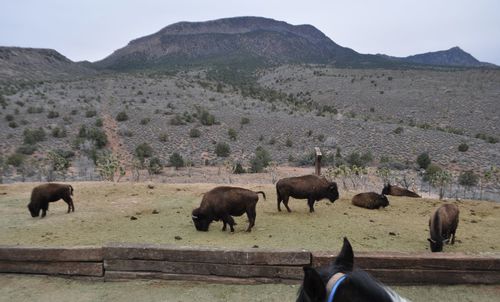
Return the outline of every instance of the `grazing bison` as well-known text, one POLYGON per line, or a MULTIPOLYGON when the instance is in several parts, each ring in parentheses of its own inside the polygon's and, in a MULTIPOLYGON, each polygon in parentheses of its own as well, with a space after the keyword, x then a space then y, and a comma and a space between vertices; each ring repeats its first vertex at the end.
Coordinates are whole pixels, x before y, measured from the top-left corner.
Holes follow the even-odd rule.
POLYGON ((454 204, 443 204, 434 211, 430 218, 429 222, 430 238, 427 239, 430 243, 430 247, 432 252, 441 252, 443 249, 443 243, 448 243, 451 237, 453 237, 451 240, 451 244, 454 244, 455 239, 455 235, 459 220, 459 211, 458 207, 454 204))
POLYGON ((385 207, 389 205, 389 201, 385 195, 378 194, 374 192, 368 192, 366 193, 360 193, 356 195, 352 198, 352 204, 359 207, 370 209, 377 209, 381 207, 385 207))
POLYGON ((338 188, 336 182, 330 182, 323 178, 313 175, 305 175, 305 176, 285 178, 280 180, 276 183, 277 199, 277 203, 278 211, 282 211, 280 205, 282 201, 288 212, 292 212, 288 206, 289 196, 298 199, 307 199, 310 211, 310 212, 314 212, 314 202, 325 198, 329 199, 332 203, 339 198, 338 188))
POLYGON ((46 216, 46 212, 49 206, 49 202, 54 202, 63 199, 68 205, 68 212, 73 211, 74 213, 74 207, 72 198, 73 192, 73 187, 70 185, 54 183, 46 183, 48 184, 43 184, 36 187, 32 190, 30 202, 28 205, 28 208, 30 212, 32 217, 38 217, 40 213, 40 210, 42 210, 42 218, 46 216))
POLYGON ((217 221, 222 220, 223 224, 222 232, 226 230, 226 225, 229 224, 231 232, 235 232, 233 226, 236 224, 231 216, 240 216, 246 213, 249 220, 249 225, 246 231, 250 232, 255 223, 256 215, 256 205, 259 198, 258 196, 259 192, 266 199, 265 193, 261 191, 256 192, 243 188, 222 186, 215 188, 204 194, 200 207, 192 210, 192 219, 198 231, 208 231, 209 225, 213 220, 217 221))
POLYGON ((385 185, 383 189, 381 194, 383 195, 402 196, 417 198, 421 198, 421 196, 412 191, 396 186, 393 186, 388 183, 389 184, 385 185))

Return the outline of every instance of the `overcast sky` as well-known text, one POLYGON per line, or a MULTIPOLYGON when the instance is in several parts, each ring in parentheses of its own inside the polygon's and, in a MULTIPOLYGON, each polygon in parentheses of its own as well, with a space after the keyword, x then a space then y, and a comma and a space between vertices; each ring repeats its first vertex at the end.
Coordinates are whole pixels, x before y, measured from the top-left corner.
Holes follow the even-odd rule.
POLYGON ((0 46, 52 48, 74 61, 86 60, 93 61, 99 60, 127 44, 130 40, 153 33, 170 24, 181 21, 203 21, 236 16, 262 16, 294 24, 312 24, 338 44, 351 48, 361 53, 382 53, 395 56, 404 56, 431 51, 444 50, 457 45, 480 60, 500 65, 500 1, 496 0, 345 0, 300 0, 277 1, 273 0, 224 0, 218 1, 198 0, 10 0, 0 0, 0 46))

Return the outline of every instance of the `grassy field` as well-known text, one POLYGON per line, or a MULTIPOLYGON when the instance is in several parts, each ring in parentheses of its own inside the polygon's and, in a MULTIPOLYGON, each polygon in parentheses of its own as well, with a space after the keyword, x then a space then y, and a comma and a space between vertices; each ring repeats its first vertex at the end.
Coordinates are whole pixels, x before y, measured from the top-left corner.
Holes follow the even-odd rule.
MULTIPOLYGON (((31 190, 37 184, 31 183, 0 185, 0 244, 49 246, 74 245, 99 245, 109 242, 166 243, 191 246, 240 247, 322 250, 339 251, 344 235, 349 238, 355 251, 428 251, 428 220, 431 212, 441 201, 423 198, 417 199, 390 197, 390 207, 378 210, 368 210, 351 206, 350 199, 354 193, 340 192, 341 198, 333 204, 325 200, 315 204, 316 212, 310 215, 305 200, 291 200, 289 204, 293 212, 278 212, 276 208, 276 193, 273 185, 244 185, 249 189, 266 191, 267 201, 261 199, 258 203, 256 224, 251 233, 244 232, 247 226, 246 215, 235 219, 238 224, 234 234, 221 231, 222 222, 213 222, 209 232, 197 232, 191 220, 191 210, 199 205, 202 193, 216 186, 211 184, 155 184, 154 189, 149 189, 145 183, 72 182, 75 192, 75 213, 66 214, 67 205, 62 201, 51 203, 47 216, 43 219, 31 217, 27 209, 31 190)), ((498 238, 500 222, 500 204, 490 202, 466 201, 454 202, 460 207, 460 221, 457 232, 457 241, 455 246, 445 246, 445 252, 487 253, 500 251, 500 242, 498 238)))
MULTIPOLYGON (((270 302, 295 301, 299 285, 254 285, 250 286, 236 285, 224 285, 189 282, 159 281, 96 282, 81 280, 75 280, 51 277, 37 276, 4 275, 0 277, 0 301, 16 302, 21 301, 72 301, 76 302, 97 301, 173 301, 177 302, 202 300, 209 301, 263 301, 270 302)), ((414 302, 447 301, 461 301, 490 302, 497 301, 500 293, 500 286, 479 286, 403 286, 391 287, 402 296, 414 302)))

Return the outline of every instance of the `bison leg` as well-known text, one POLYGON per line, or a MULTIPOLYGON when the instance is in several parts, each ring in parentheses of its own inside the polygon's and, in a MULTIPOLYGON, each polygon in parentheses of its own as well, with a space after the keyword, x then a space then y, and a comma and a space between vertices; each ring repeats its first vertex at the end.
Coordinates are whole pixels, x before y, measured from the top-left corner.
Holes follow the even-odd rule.
POLYGON ((222 220, 224 224, 223 230, 225 230, 226 224, 226 223, 229 224, 230 230, 232 232, 234 232, 234 227, 233 227, 235 224, 234 220, 231 215, 226 215, 222 217, 222 220))
POLYGON ((288 205, 289 198, 288 196, 283 199, 283 203, 285 206, 288 212, 291 212, 291 210, 288 205))
POLYGON ((314 204, 315 200, 310 198, 308 200, 309 210, 310 208, 310 213, 314 212, 314 204))
POLYGON ((46 216, 46 211, 48 210, 49 204, 48 202, 43 202, 41 207, 42 211, 41 219, 42 218, 46 216))
POLYGON ((249 221, 249 225, 246 231, 247 232, 251 232, 252 227, 255 225, 256 213, 255 208, 254 208, 247 210, 247 214, 249 221))
POLYGON ((71 197, 67 196, 69 197, 64 197, 63 199, 68 205, 68 209, 67 213, 70 213, 70 211, 74 212, 74 205, 71 197))

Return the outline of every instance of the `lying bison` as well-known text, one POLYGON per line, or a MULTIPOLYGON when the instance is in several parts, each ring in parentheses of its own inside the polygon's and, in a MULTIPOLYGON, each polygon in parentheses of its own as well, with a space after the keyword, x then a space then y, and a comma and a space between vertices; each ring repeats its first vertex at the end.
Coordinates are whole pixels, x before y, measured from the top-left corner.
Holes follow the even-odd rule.
POLYGON ((282 201, 288 212, 292 212, 288 206, 289 196, 297 199, 307 199, 310 211, 310 212, 314 212, 314 202, 325 198, 329 199, 332 203, 339 198, 338 188, 336 182, 330 182, 323 178, 313 175, 305 175, 305 176, 285 178, 280 180, 276 183, 277 199, 277 203, 278 211, 282 211, 280 205, 282 201))
POLYGON ((459 211, 458 207, 454 204, 443 204, 434 211, 430 218, 429 222, 430 238, 427 239, 430 243, 430 247, 432 252, 441 252, 443 249, 443 243, 449 243, 451 236, 451 244, 454 244, 455 239, 455 235, 459 220, 459 211))
POLYGON ((68 212, 73 211, 74 213, 74 206, 72 198, 73 192, 73 187, 70 185, 54 183, 50 183, 46 184, 43 184, 36 187, 32 190, 30 202, 28 205, 28 208, 30 212, 32 217, 38 217, 40 213, 40 210, 42 210, 42 218, 46 216, 46 212, 49 206, 49 202, 54 202, 63 199, 68 205, 68 212))
POLYGON ((258 196, 259 192, 266 199, 265 193, 261 191, 256 192, 242 188, 222 186, 215 188, 204 194, 200 207, 192 210, 192 219, 198 231, 208 231, 209 225, 212 221, 217 221, 222 220, 223 224, 222 232, 226 230, 226 225, 229 224, 231 232, 235 232, 233 226, 236 224, 231 216, 240 216, 246 213, 249 220, 249 225, 246 231, 250 232, 255 223, 256 215, 256 205, 259 198, 258 196))
POLYGON ((384 187, 381 194, 383 195, 402 196, 417 198, 421 198, 421 196, 412 191, 396 186, 393 186, 389 184, 388 184, 384 186, 384 187))
POLYGON ((374 192, 369 192, 365 193, 360 193, 356 195, 352 198, 352 204, 359 207, 370 209, 379 209, 380 207, 384 207, 384 208, 389 205, 389 201, 385 195, 378 194, 374 192))

